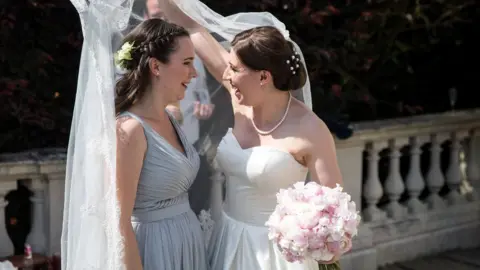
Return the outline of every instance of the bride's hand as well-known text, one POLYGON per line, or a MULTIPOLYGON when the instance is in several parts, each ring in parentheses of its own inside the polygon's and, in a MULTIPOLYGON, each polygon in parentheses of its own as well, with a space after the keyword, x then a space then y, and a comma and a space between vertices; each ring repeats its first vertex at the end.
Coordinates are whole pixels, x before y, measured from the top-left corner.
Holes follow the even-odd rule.
POLYGON ((320 261, 317 263, 322 264, 326 264, 324 265, 332 264, 336 262, 340 259, 341 255, 337 255, 335 256, 329 261, 320 261))
POLYGON ((164 12, 165 17, 171 22, 179 25, 185 28, 190 32, 201 27, 198 23, 184 13, 177 5, 175 0, 158 0, 158 4, 160 9, 164 12))
MULTIPOLYGON (((347 233, 346 241, 342 244, 344 244, 341 248, 341 254, 343 254, 347 252, 351 249, 352 245, 352 239, 351 235, 347 233)), ((340 254, 336 254, 331 260, 327 261, 319 261, 320 264, 332 264, 336 262, 340 259, 341 255, 340 254)))

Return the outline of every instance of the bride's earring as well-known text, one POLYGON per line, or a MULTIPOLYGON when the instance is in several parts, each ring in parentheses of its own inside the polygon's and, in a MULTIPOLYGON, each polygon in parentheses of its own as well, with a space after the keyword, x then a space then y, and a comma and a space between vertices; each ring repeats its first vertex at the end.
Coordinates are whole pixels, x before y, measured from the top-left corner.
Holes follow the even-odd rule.
POLYGON ((266 79, 266 75, 262 73, 261 77, 260 78, 260 86, 264 87, 262 86, 264 86, 264 82, 266 79))

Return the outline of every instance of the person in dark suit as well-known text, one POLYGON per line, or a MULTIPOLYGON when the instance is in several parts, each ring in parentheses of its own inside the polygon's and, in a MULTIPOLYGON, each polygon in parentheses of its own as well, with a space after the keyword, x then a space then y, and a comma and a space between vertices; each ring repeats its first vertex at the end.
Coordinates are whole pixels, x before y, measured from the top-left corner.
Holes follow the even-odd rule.
POLYGON ((5 209, 5 224, 7 233, 14 247, 14 255, 24 255, 24 247, 32 226, 32 206, 31 197, 34 195, 32 191, 22 184, 19 184, 16 190, 9 191, 4 198, 8 203, 5 209))

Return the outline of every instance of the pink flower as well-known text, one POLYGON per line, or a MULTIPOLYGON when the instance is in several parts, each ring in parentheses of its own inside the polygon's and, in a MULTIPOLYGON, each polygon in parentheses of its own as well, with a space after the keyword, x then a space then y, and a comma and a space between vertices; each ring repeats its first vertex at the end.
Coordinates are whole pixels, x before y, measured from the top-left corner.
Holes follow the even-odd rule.
POLYGON ((318 225, 318 221, 317 214, 316 212, 307 212, 305 213, 301 213, 297 216, 298 220, 298 223, 301 229, 311 229, 318 225))
POLYGON ((341 242, 337 241, 333 241, 335 242, 327 242, 327 248, 330 253, 335 254, 340 254, 341 248, 341 242))
POLYGON ((356 210, 356 205, 351 200, 351 196, 343 191, 342 187, 330 188, 321 186, 314 182, 307 183, 297 182, 292 188, 280 190, 277 195, 277 205, 266 224, 269 229, 269 239, 273 241, 289 262, 302 261, 308 258, 319 261, 330 261, 335 255, 340 255, 350 250, 352 244, 351 237, 356 235, 360 221, 360 216, 356 210))
POLYGON ((290 238, 293 242, 292 244, 295 251, 300 252, 301 252, 307 249, 309 245, 309 241, 307 233, 306 233, 303 231, 300 230, 296 232, 298 233, 292 234, 290 238))
POLYGON ((344 228, 345 228, 346 233, 347 233, 353 236, 357 235, 357 230, 359 223, 359 218, 355 218, 357 219, 350 219, 346 220, 344 228))
POLYGON ((280 222, 278 228, 281 232, 282 234, 286 235, 293 232, 294 231, 299 228, 296 216, 292 215, 286 215, 280 222))
POLYGON ((310 238, 309 244, 309 248, 312 250, 322 249, 325 248, 325 244, 326 242, 325 238, 320 236, 321 237, 314 237, 310 238))

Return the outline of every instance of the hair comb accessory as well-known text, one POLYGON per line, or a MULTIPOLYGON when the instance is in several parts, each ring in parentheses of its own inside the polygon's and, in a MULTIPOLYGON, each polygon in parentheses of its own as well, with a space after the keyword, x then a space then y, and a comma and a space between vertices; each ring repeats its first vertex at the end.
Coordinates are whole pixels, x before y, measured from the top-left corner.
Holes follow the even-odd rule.
POLYGON ((290 59, 286 60, 286 63, 290 66, 290 70, 291 70, 293 75, 295 75, 297 70, 299 69, 300 65, 299 66, 300 58, 299 53, 294 50, 294 51, 291 57, 291 61, 290 59))

